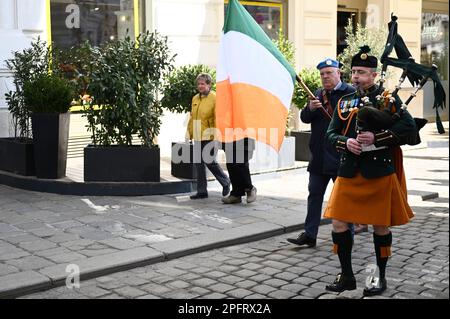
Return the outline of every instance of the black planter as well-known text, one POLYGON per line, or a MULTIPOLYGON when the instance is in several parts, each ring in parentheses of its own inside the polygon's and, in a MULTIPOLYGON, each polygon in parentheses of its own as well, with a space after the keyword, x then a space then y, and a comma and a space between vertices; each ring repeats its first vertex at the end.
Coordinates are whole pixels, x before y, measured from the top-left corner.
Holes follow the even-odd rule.
POLYGON ((87 182, 160 182, 160 151, 159 147, 129 146, 98 146, 88 145, 84 150, 84 180, 87 182))
POLYGON ((32 126, 34 147, 36 174, 38 178, 56 179, 64 177, 66 172, 67 153, 70 117, 70 112, 61 114, 57 113, 37 113, 32 115, 32 126))
POLYGON ((193 144, 184 142, 176 143, 172 143, 171 164, 171 175, 175 177, 187 179, 196 179, 196 168, 193 162, 193 144))
POLYGON ((17 174, 26 176, 35 175, 34 151, 33 147, 33 143, 32 139, 27 139, 22 141, 16 138, 0 138, 0 170, 11 172, 17 174))
POLYGON ((290 135, 295 137, 295 160, 298 161, 309 161, 311 156, 310 150, 309 147, 309 143, 311 135, 311 131, 291 131, 290 135))

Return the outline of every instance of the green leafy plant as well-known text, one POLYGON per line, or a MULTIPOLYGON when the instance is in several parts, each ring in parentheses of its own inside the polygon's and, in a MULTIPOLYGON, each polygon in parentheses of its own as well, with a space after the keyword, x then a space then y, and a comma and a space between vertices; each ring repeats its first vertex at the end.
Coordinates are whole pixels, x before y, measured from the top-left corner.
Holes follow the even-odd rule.
MULTIPOLYGON (((338 56, 338 60, 343 64, 342 73, 343 80, 346 82, 350 82, 351 75, 351 61, 353 56, 359 52, 361 46, 368 45, 371 49, 371 54, 379 58, 380 58, 384 50, 387 36, 387 29, 382 29, 368 28, 364 27, 359 24, 358 23, 355 29, 350 19, 349 22, 345 28, 347 46, 342 53, 338 56)), ((388 72, 387 78, 389 78, 389 74, 388 72)), ((380 69, 381 65, 379 65, 380 69)))
MULTIPOLYGON (((299 74, 300 77, 309 89, 314 92, 322 86, 320 75, 320 73, 317 69, 313 68, 306 68, 301 70, 299 74)), ((292 101, 297 108, 301 110, 306 106, 309 100, 309 97, 306 91, 298 85, 295 86, 294 92, 292 101)))
POLYGON ((20 51, 15 51, 12 58, 5 60, 6 66, 13 74, 13 82, 15 91, 10 91, 4 95, 10 112, 12 116, 11 122, 15 138, 22 139, 26 139, 31 138, 31 112, 25 104, 23 89, 24 85, 32 81, 38 77, 48 73, 53 68, 51 63, 53 52, 46 42, 42 41, 39 38, 31 43, 31 47, 20 51))
POLYGON ((174 58, 170 53, 167 42, 167 37, 160 36, 157 32, 151 33, 141 33, 135 41, 127 37, 126 39, 107 43, 101 47, 92 49, 94 61, 88 92, 92 97, 92 102, 87 104, 85 112, 89 124, 88 129, 92 131, 93 144, 106 146, 115 144, 120 145, 132 145, 133 135, 137 134, 143 144, 147 146, 153 146, 155 137, 159 134, 161 122, 162 109, 158 94, 162 87, 162 79, 171 71, 174 58))
POLYGON ((66 79, 61 78, 56 75, 44 74, 28 82, 26 82, 23 87, 23 93, 24 101, 31 113, 65 113, 69 110, 73 96, 73 91, 72 87, 66 79))
POLYGON ((163 97, 161 101, 161 104, 163 108, 175 113, 186 113, 191 111, 191 107, 192 97, 198 93, 197 89, 196 80, 197 76, 201 73, 208 73, 213 77, 212 89, 215 90, 215 81, 216 73, 214 69, 212 69, 205 65, 199 64, 201 65, 187 65, 176 69, 168 75, 165 81, 163 92, 163 97))
POLYGON ((76 101, 78 105, 83 105, 83 96, 89 95, 88 91, 92 73, 96 65, 95 60, 95 51, 88 40, 78 45, 70 48, 70 49, 63 51, 58 51, 58 71, 62 76, 70 81, 73 86, 77 96, 76 101))
POLYGON ((291 66, 295 68, 295 46, 293 42, 287 39, 282 30, 281 29, 278 33, 278 37, 276 40, 272 40, 275 45, 276 45, 278 49, 284 56, 291 66))

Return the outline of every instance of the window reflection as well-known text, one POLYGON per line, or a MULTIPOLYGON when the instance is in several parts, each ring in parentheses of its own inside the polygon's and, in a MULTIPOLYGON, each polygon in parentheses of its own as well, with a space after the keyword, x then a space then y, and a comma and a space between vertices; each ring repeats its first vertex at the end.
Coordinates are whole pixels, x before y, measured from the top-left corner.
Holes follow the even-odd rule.
MULTIPOLYGON (((282 4, 276 3, 261 4, 261 3, 256 4, 252 4, 245 1, 241 1, 241 2, 245 8, 271 39, 278 39, 278 33, 282 27, 282 4)), ((227 10, 227 4, 225 4, 225 14, 227 10)))
POLYGON ((422 32, 421 55, 421 63, 429 65, 436 64, 438 67, 438 71, 443 81, 444 80, 448 80, 448 42, 449 38, 448 29, 448 23, 449 17, 447 14, 429 13, 422 13, 422 32))
POLYGON ((51 0, 51 28, 52 40, 58 47, 67 48, 88 40, 94 45, 99 45, 106 41, 112 41, 118 39, 122 39, 128 36, 133 37, 135 33, 134 29, 133 0, 51 0))

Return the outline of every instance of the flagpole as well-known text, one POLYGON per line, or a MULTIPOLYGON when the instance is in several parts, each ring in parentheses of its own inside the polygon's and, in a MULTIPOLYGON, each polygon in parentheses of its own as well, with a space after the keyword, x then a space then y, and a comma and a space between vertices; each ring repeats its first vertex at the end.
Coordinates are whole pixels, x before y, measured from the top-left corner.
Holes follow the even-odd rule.
MULTIPOLYGON (((313 93, 307 86, 300 77, 299 75, 296 75, 296 79, 297 81, 300 85, 307 93, 310 99, 317 99, 315 95, 313 93)), ((323 106, 320 107, 320 108, 324 115, 330 119, 331 119, 331 115, 327 112, 323 106)))

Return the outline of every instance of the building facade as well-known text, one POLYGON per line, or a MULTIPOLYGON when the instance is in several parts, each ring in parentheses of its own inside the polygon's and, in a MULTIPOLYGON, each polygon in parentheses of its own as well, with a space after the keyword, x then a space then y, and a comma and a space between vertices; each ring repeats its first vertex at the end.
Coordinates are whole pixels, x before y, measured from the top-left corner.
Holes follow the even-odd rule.
MULTIPOLYGON (((5 68, 4 60, 12 56, 11 52, 25 48, 38 36, 44 40, 51 40, 61 47, 69 47, 86 39, 97 45, 104 41, 133 36, 144 30, 156 31, 168 36, 172 52, 177 54, 176 61, 177 66, 200 63, 215 67, 227 0, 1 0, 0 5, 0 99, 0 137, 10 136, 9 116, 4 94, 13 89, 10 71, 5 68)), ((350 18, 354 24, 359 23, 368 27, 378 28, 387 24, 393 11, 399 18, 399 32, 404 38, 416 61, 438 65, 441 77, 448 94, 448 0, 275 0, 241 1, 269 36, 275 37, 280 28, 296 46, 296 69, 315 66, 318 60, 328 57, 336 57, 346 45, 344 28, 350 18)), ((187 115, 164 114, 159 141, 162 155, 170 155, 170 142, 184 139, 184 130, 172 129, 186 124, 187 115)), ((431 109, 432 91, 428 85, 409 108, 414 115, 432 119, 434 113, 431 109)), ((81 121, 74 116, 71 126, 71 135, 87 134, 81 121)), ((407 88, 400 93, 407 97, 413 88, 407 88)), ((448 120, 448 109, 442 114, 442 118, 448 120)))

